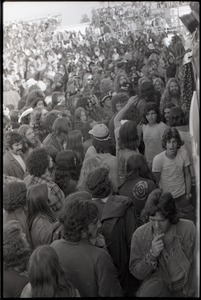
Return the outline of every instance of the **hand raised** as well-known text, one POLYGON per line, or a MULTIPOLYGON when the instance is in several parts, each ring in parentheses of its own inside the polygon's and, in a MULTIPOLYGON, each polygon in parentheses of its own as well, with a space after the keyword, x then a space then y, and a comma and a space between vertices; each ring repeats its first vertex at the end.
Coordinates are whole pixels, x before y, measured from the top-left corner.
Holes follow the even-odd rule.
POLYGON ((152 241, 152 245, 151 249, 154 256, 154 257, 158 257, 163 249, 164 249, 164 244, 162 238, 164 235, 165 234, 160 234, 156 236, 152 241))

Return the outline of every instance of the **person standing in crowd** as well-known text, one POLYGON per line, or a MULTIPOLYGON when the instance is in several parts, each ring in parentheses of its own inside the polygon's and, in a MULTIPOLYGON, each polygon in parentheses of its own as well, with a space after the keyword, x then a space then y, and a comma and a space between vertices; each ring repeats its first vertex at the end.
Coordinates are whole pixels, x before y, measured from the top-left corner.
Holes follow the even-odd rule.
POLYGON ((67 118, 63 118, 63 117, 61 118, 57 118, 54 122, 52 126, 52 133, 51 133, 44 139, 43 144, 44 145, 51 145, 57 149, 59 151, 64 150, 64 143, 66 143, 68 134, 69 133, 70 125, 69 121, 67 118))
POLYGON ((27 187, 31 187, 31 186, 39 184, 46 183, 48 187, 48 203, 50 207, 54 213, 57 213, 62 209, 64 200, 64 194, 57 184, 55 183, 50 175, 50 173, 48 169, 49 165, 50 159, 47 152, 44 148, 40 147, 42 148, 37 148, 33 150, 33 151, 29 156, 26 163, 27 165, 27 169, 30 175, 27 175, 24 179, 24 181, 27 187))
POLYGON ((152 170, 160 187, 164 192, 168 192, 172 193, 178 212, 180 217, 189 219, 195 221, 194 211, 193 207, 190 202, 191 194, 191 183, 190 162, 188 153, 186 149, 181 147, 184 143, 181 139, 179 132, 176 128, 167 128, 164 132, 162 138, 162 147, 166 150, 159 154, 154 157, 152 166, 152 170))
POLYGON ((66 297, 64 298, 73 297, 79 297, 80 295, 77 289, 74 288, 67 278, 61 266, 59 261, 58 256, 53 248, 48 245, 44 245, 37 247, 33 252, 30 257, 28 264, 28 273, 30 282, 25 286, 21 294, 21 298, 41 298, 50 297, 48 298, 57 297, 66 297))
POLYGON ((141 224, 142 222, 140 218, 141 212, 146 202, 147 198, 152 191, 157 188, 154 175, 150 170, 144 156, 140 154, 135 154, 128 158, 126 165, 126 170, 125 179, 123 183, 119 188, 119 194, 130 198, 133 202, 135 207, 137 220, 138 224, 141 224))
POLYGON ((8 298, 20 298, 21 293, 23 289, 29 281, 27 270, 28 261, 31 254, 31 250, 29 245, 23 232, 19 222, 15 220, 11 220, 4 226, 3 231, 3 297, 8 298))
POLYGON ((98 167, 89 173, 86 180, 86 190, 89 191, 92 197, 92 201, 97 205, 102 225, 101 232, 104 237, 108 251, 112 258, 115 266, 117 268, 119 281, 122 287, 124 296, 134 296, 134 291, 138 283, 130 275, 128 271, 128 267, 130 252, 130 246, 131 236, 138 226, 135 212, 135 208, 130 198, 113 194, 115 193, 109 175, 108 169, 103 167, 98 167))
POLYGON ((67 277, 78 290, 81 297, 122 297, 122 291, 117 276, 117 272, 110 256, 104 249, 94 246, 87 240, 92 237, 96 237, 101 226, 96 205, 89 200, 75 199, 68 201, 68 196, 60 217, 60 221, 63 225, 64 231, 64 237, 61 239, 53 242, 51 246, 56 252, 59 258, 62 268, 67 276, 67 277))
POLYGON ((19 133, 12 131, 11 132, 7 132, 5 139, 6 153, 4 154, 3 161, 3 173, 6 175, 16 177, 20 179, 23 179, 26 170, 26 166, 24 161, 22 157, 23 139, 23 138, 19 133))
POLYGON ((163 151, 163 149, 161 145, 161 139, 164 131, 167 127, 167 125, 161 121, 160 116, 159 108, 157 104, 153 102, 148 102, 150 103, 147 103, 144 109, 144 115, 146 119, 147 123, 142 125, 142 137, 145 147, 145 152, 144 154, 146 158, 146 160, 151 170, 153 158, 155 157, 155 156, 163 151))
POLYGON ((33 149, 40 145, 41 143, 38 141, 37 140, 35 136, 34 131, 31 126, 27 125, 28 124, 23 124, 22 126, 21 124, 17 131, 20 134, 24 137, 23 146, 23 157, 26 162, 27 155, 28 156, 33 150, 33 149))
POLYGON ((171 78, 167 83, 165 90, 161 98, 160 106, 160 110, 162 113, 164 106, 168 103, 173 103, 177 106, 181 106, 180 97, 181 92, 180 89, 179 83, 176 78, 171 78))
POLYGON ((179 218, 174 199, 171 193, 157 189, 149 195, 142 214, 145 224, 139 227, 134 233, 132 237, 129 267, 131 273, 137 278, 142 281, 142 283, 137 293, 137 297, 196 297, 198 293, 198 281, 196 277, 196 271, 197 267, 196 260, 197 256, 196 233, 196 228, 192 221, 179 218))

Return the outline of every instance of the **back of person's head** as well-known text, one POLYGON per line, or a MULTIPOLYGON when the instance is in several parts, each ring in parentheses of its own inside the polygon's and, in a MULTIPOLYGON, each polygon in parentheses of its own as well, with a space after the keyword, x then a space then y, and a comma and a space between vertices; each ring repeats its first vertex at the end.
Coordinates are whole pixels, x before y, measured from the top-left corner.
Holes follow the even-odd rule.
POLYGON ((26 196, 27 190, 26 186, 24 182, 9 182, 4 186, 3 195, 3 208, 9 213, 13 212, 17 209, 26 205, 26 196))
POLYGON ((135 150, 138 148, 139 144, 139 138, 136 124, 132 121, 128 121, 121 126, 119 132, 119 145, 120 149, 124 149, 135 150))
POLYGON ((110 195, 113 190, 112 187, 112 183, 109 177, 109 172, 108 168, 100 167, 99 167, 95 169, 88 174, 86 180, 86 186, 87 190, 91 193, 92 197, 97 198, 104 198, 110 195))
POLYGON ((12 110, 10 113, 10 121, 13 122, 18 123, 19 114, 19 110, 12 110))
POLYGON ((52 158, 52 159, 55 164, 56 158, 56 157, 59 151, 54 147, 51 145, 43 145, 43 147, 51 158, 52 158))
POLYGON ((50 111, 45 115, 43 120, 44 122, 48 127, 52 132, 52 126, 54 122, 57 118, 61 116, 61 112, 56 110, 52 110, 50 111))
POLYGON ((65 274, 61 267, 58 256, 55 250, 51 246, 46 245, 39 246, 35 249, 30 257, 28 265, 28 270, 29 278, 31 286, 32 294, 32 298, 42 297, 70 297, 75 296, 75 290, 70 282, 69 283, 65 277, 65 274))
POLYGON ((12 149, 13 144, 18 143, 22 143, 23 137, 22 135, 14 131, 10 131, 6 133, 5 138, 5 145, 7 150, 12 149))
POLYGON ((72 197, 72 193, 71 195, 66 198, 64 207, 60 213, 59 219, 62 224, 63 224, 64 232, 64 239, 74 242, 79 242, 83 238, 83 234, 85 234, 90 238, 91 236, 88 231, 89 230, 88 228, 89 224, 94 223, 94 224, 97 222, 99 215, 98 209, 95 203, 94 203, 90 200, 85 200, 87 199, 82 200, 78 195, 78 198, 75 197, 74 199, 69 201, 68 197, 72 197))
POLYGON ((99 157, 90 157, 86 159, 84 159, 80 174, 79 180, 77 186, 78 190, 85 190, 85 186, 86 180, 88 173, 98 167, 103 166, 103 163, 99 157))
POLYGON ((154 176, 150 170, 148 166, 147 162, 145 158, 142 154, 138 153, 140 154, 135 154, 128 158, 126 165, 126 179, 129 179, 136 176, 139 176, 143 178, 149 179, 154 181, 154 176))
POLYGON ((28 188, 27 195, 27 222, 29 226, 30 231, 34 220, 38 215, 42 215, 48 217, 49 221, 52 222, 56 219, 53 213, 48 204, 48 188, 46 183, 41 183, 43 184, 37 184, 28 188))
POLYGON ((53 135, 56 136, 58 136, 62 134, 63 133, 64 133, 68 134, 69 132, 70 124, 68 119, 63 117, 59 118, 57 118, 54 122, 52 126, 53 135))
POLYGON ((141 89, 139 89, 139 98, 146 98, 150 101, 151 101, 154 94, 154 87, 152 82, 150 81, 144 81, 143 83, 142 81, 141 89))
POLYGON ((43 100, 44 102, 44 93, 39 89, 35 89, 31 91, 30 91, 27 96, 26 99, 26 106, 28 106, 32 107, 33 104, 35 108, 35 106, 36 106, 34 102, 36 98, 39 98, 43 100))
POLYGON ((30 247, 25 237, 25 234, 22 233, 22 229, 19 222, 20 221, 12 220, 3 226, 3 266, 4 270, 14 270, 14 269, 20 273, 21 273, 27 270, 27 266, 30 255, 31 254, 30 247))
POLYGON ((60 92, 53 92, 52 95, 52 108, 53 110, 55 106, 61 102, 61 98, 64 98, 64 93, 60 92))
POLYGON ((181 107, 172 107, 169 114, 169 123, 171 127, 178 126, 182 126, 187 125, 187 123, 185 119, 185 115, 181 107))
POLYGON ((80 170, 81 168, 80 161, 76 153, 72 150, 63 150, 59 152, 56 157, 55 168, 55 176, 61 176, 67 173, 70 174, 70 175, 72 179, 77 181, 79 177, 80 170))
POLYGON ((161 142, 162 144, 163 149, 166 149, 167 143, 169 141, 173 138, 177 141, 177 149, 179 149, 184 143, 185 142, 181 140, 181 137, 178 130, 176 128, 172 127, 169 127, 165 129, 163 133, 161 142))
POLYGON ((49 159, 47 151, 43 148, 41 148, 37 147, 30 153, 27 159, 26 164, 27 169, 31 176, 32 175, 38 177, 40 177, 45 174, 49 164, 49 159))
POLYGON ((128 102, 129 98, 128 94, 123 92, 119 92, 121 93, 116 93, 116 94, 112 96, 112 101, 111 99, 112 104, 112 108, 113 112, 117 112, 117 110, 116 105, 119 104, 123 104, 127 102, 128 102))
POLYGON ((175 224, 179 222, 179 218, 178 213, 176 207, 175 201, 171 193, 167 192, 163 193, 161 189, 156 189, 150 193, 145 204, 145 206, 141 214, 141 217, 144 222, 145 223, 149 221, 149 216, 154 216, 156 212, 160 212, 164 217, 164 218, 169 220, 171 224, 175 224))
POLYGON ((82 138, 83 140, 82 135, 80 130, 72 130, 74 131, 70 131, 67 138, 67 148, 70 149, 77 149, 83 147, 82 138))
POLYGON ((33 128, 29 125, 27 124, 24 124, 20 125, 20 126, 17 131, 17 132, 23 136, 24 138, 28 129, 32 129, 33 128))
POLYGON ((144 114, 145 118, 146 116, 149 112, 153 110, 157 115, 157 117, 156 122, 159 123, 160 123, 160 113, 159 106, 154 102, 149 102, 145 104, 144 110, 144 114))

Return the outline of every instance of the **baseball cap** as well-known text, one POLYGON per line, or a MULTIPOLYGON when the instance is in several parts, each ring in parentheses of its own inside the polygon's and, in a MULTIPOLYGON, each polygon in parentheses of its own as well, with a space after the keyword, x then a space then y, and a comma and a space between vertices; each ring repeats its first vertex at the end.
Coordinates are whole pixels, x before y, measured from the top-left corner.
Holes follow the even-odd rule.
POLYGON ((109 132, 109 131, 108 127, 104 124, 96 124, 89 132, 89 134, 93 135, 94 138, 101 141, 107 140, 111 139, 109 132))

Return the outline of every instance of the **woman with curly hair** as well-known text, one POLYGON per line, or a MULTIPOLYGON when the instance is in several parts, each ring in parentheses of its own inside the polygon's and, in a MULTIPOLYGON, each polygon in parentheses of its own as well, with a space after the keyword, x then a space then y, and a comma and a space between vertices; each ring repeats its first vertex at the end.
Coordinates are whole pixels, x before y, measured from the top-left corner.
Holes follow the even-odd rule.
POLYGON ((63 225, 64 233, 64 238, 53 242, 51 246, 57 253, 62 268, 71 282, 79 291, 81 297, 109 297, 122 296, 122 291, 117 276, 117 272, 112 262, 110 255, 103 248, 96 247, 89 242, 89 238, 95 238, 97 235, 101 226, 99 218, 98 207, 90 200, 85 200, 75 197, 69 201, 67 196, 66 202, 60 216, 60 221, 63 225))
POLYGON ((11 220, 4 226, 3 231, 3 298, 20 298, 20 295, 24 287, 29 281, 27 270, 28 261, 31 254, 30 247, 26 239, 19 222, 15 220, 11 220))
POLYGON ((31 247, 32 247, 31 239, 28 226, 27 223, 27 196, 26 198, 27 189, 25 183, 21 181, 10 181, 12 182, 5 183, 3 191, 3 207, 4 211, 3 216, 3 224, 7 224, 9 221, 14 220, 18 221, 23 231, 26 236, 27 240, 31 247))
POLYGON ((29 260, 28 266, 28 270, 29 278, 30 282, 25 286, 21 294, 21 298, 38 298, 50 297, 48 298, 57 297, 79 297, 79 293, 77 289, 75 289, 71 283, 70 283, 60 265, 59 261, 58 256, 54 249, 48 245, 38 246, 33 252, 29 260))
POLYGON ((49 244, 53 241, 53 233, 55 228, 59 227, 60 224, 57 222, 56 215, 53 213, 48 204, 48 190, 47 186, 44 182, 43 184, 39 184, 32 187, 28 189, 27 194, 27 222, 29 229, 34 250, 38 245, 49 244))
POLYGON ((179 132, 176 128, 172 127, 165 130, 162 137, 162 147, 166 150, 162 152, 154 157, 152 166, 152 170, 155 176, 160 188, 165 192, 170 192, 173 196, 180 217, 189 219, 195 221, 194 211, 193 207, 190 202, 191 194, 191 190, 192 184, 191 179, 190 164, 189 155, 187 151, 184 147, 180 147, 185 143, 181 139, 179 132))

